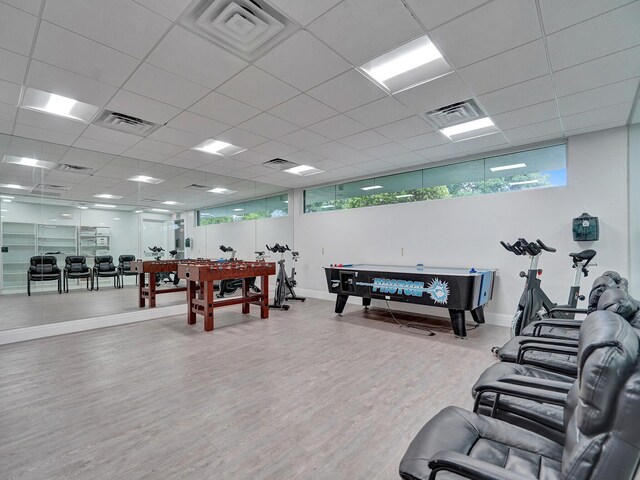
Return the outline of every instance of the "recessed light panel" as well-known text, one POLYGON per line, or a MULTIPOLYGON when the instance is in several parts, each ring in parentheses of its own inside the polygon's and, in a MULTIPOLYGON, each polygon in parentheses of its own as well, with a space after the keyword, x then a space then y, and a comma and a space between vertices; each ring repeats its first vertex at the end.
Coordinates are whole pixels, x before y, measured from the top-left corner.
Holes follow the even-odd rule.
POLYGON ((303 176, 308 176, 320 173, 324 172, 323 171, 314 167, 305 165, 299 165, 282 171, 292 174, 303 176))
POLYGON ((87 123, 95 116, 99 109, 98 107, 78 101, 74 99, 43 91, 28 87, 25 87, 20 107, 41 112, 59 116, 82 122, 87 123))
POLYGON ((229 156, 245 151, 246 149, 232 145, 228 143, 213 139, 209 139, 193 148, 195 150, 201 151, 206 153, 224 156, 229 156))
POLYGON ((157 184, 161 183, 165 180, 143 175, 136 175, 138 176, 134 176, 127 179, 129 181, 133 181, 142 183, 157 184))
POLYGON ((162 203, 166 205, 176 206, 177 205, 181 205, 183 204, 175 201, 163 201, 162 203))
POLYGON ((0 188, 5 188, 23 190, 31 190, 31 187, 24 186, 16 184, 6 184, 2 183, 1 185, 0 183, 0 188))
POLYGON ((230 194, 237 193, 236 191, 230 190, 225 188, 217 187, 209 190, 207 191, 209 192, 219 194, 230 194))
POLYGON ((526 163, 520 163, 516 164, 506 165, 495 167, 490 168, 490 171, 494 172, 508 170, 513 169, 517 169, 526 167, 526 163))
POLYGON ((53 162, 41 160, 25 157, 16 157, 18 156, 5 155, 3 159, 3 163, 15 164, 30 167, 49 169, 53 167, 56 164, 53 162))
POLYGON ((171 211, 166 209, 152 208, 152 211, 157 212, 164 213, 168 213, 171 211))
POLYGON ((106 204, 94 204, 94 207, 101 208, 114 208, 118 207, 116 205, 106 204))
POLYGON ((112 199, 114 200, 124 198, 121 196, 114 195, 108 194, 97 194, 92 196, 96 198, 108 199, 112 199))
POLYGON ((441 129, 439 131, 448 137, 454 142, 461 141, 497 133, 500 131, 489 117, 485 117, 483 118, 441 129))
POLYGON ((452 72, 452 69, 435 46, 427 36, 422 36, 407 43, 360 66, 361 71, 391 93, 396 93, 438 78, 452 72))

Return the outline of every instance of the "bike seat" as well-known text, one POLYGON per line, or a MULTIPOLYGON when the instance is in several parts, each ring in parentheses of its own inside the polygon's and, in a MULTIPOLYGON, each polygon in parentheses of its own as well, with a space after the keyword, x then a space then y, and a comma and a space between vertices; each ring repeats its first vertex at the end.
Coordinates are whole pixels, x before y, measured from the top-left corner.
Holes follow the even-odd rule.
POLYGON ((596 251, 594 250, 589 249, 581 252, 575 253, 570 253, 569 256, 573 258, 575 262, 580 262, 586 260, 591 260, 596 255, 596 251))

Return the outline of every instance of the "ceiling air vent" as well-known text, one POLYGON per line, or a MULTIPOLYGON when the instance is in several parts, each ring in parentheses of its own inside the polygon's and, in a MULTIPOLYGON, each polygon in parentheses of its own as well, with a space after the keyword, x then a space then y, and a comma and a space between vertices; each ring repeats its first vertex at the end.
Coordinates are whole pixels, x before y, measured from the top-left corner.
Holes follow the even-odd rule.
POLYGON ((460 124, 487 116, 472 98, 471 99, 445 106, 420 115, 435 128, 440 129, 460 124))
POLYGON ((94 170, 88 167, 62 163, 59 163, 55 165, 54 169, 65 172, 81 174, 87 175, 91 175, 94 171, 94 170))
POLYGON ((196 184, 192 184, 188 186, 185 188, 201 191, 206 191, 210 189, 211 187, 203 185, 196 184))
POLYGON ((71 186, 65 186, 46 184, 37 184, 31 189, 30 193, 39 194, 43 194, 49 196, 60 196, 62 194, 71 190, 71 186))
POLYGON ((270 49, 297 30, 297 26, 264 0, 194 0, 180 17, 178 23, 195 33, 205 37, 215 43, 250 62, 260 57, 270 49))
POLYGON ((124 114, 108 110, 104 110, 93 123, 93 124, 131 134, 142 136, 147 136, 161 126, 152 122, 124 114))
POLYGON ((298 166, 298 164, 280 158, 276 158, 263 163, 262 165, 266 167, 282 171, 291 168, 298 166))

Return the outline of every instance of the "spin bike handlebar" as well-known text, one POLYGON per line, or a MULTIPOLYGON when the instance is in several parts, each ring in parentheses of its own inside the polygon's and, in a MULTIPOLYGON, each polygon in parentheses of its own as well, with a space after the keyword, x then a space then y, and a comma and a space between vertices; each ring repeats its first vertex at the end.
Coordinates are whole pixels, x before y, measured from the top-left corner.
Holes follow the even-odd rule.
POLYGON ((148 249, 155 253, 165 252, 163 251, 165 250, 161 247, 156 246, 152 247, 148 247, 148 249))
POLYGON ((277 243, 272 247, 267 246, 269 245, 265 245, 267 249, 273 253, 283 253, 291 249, 289 247, 288 245, 282 246, 277 243))
POLYGON ((507 250, 517 255, 528 255, 535 256, 541 254, 542 250, 547 251, 552 253, 557 251, 556 249, 548 246, 539 239, 536 240, 536 242, 527 242, 525 238, 520 238, 512 245, 503 241, 500 241, 500 244, 507 250))
POLYGON ((219 247, 221 251, 226 252, 224 253, 232 252, 234 250, 233 247, 230 246, 226 247, 224 245, 220 245, 219 247))

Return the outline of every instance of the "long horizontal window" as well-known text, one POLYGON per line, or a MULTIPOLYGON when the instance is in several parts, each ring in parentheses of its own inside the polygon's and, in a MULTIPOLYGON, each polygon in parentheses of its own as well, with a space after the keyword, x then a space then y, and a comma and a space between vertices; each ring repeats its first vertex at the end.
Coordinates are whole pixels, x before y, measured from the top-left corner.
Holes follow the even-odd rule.
POLYGON ((566 145, 563 144, 465 162, 339 184, 304 190, 304 212, 307 213, 421 201, 455 197, 553 187, 566 185, 566 145))
POLYGON ((288 194, 282 194, 265 198, 248 200, 248 201, 230 204, 203 209, 197 211, 197 217, 198 225, 205 225, 250 220, 288 216, 288 194))

